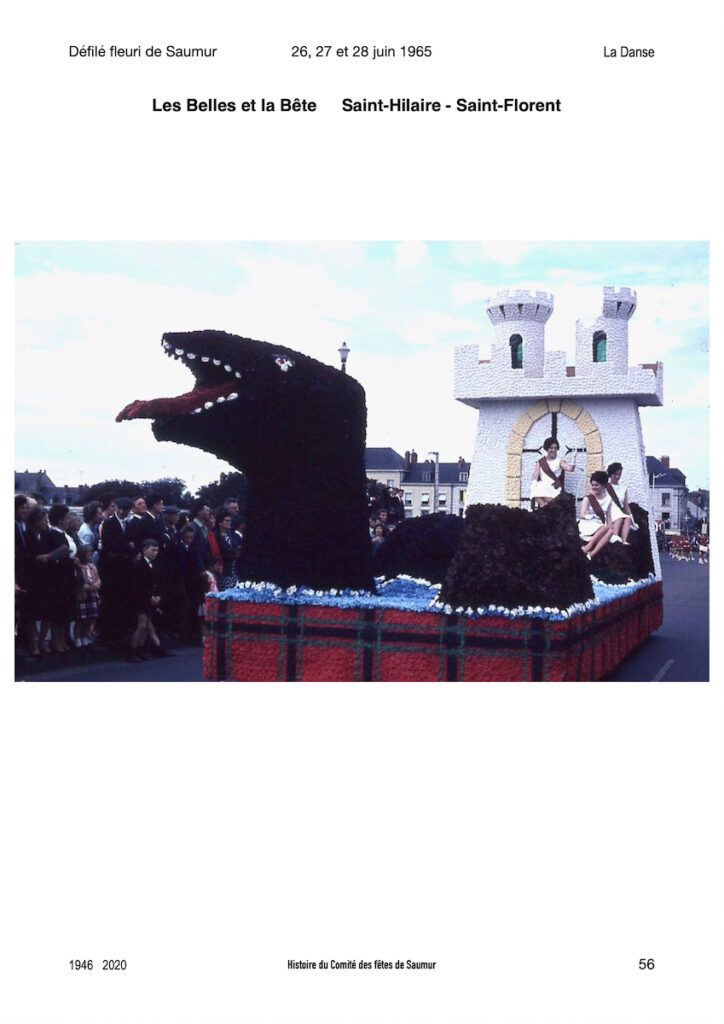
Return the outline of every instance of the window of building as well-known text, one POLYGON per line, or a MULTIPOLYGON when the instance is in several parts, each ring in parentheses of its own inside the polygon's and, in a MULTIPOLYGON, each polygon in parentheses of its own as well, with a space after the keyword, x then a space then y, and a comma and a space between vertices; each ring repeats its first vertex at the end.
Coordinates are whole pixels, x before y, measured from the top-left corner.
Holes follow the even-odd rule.
POLYGON ((518 334, 513 334, 509 340, 511 356, 511 367, 515 369, 523 367, 523 342, 522 337, 518 334))
POLYGON ((438 505, 444 506, 447 502, 447 495, 445 494, 439 494, 438 499, 438 505))
POLYGON ((468 482, 468 476, 469 476, 467 472, 460 472, 459 475, 459 482, 468 482))
POLYGON ((593 337, 593 363, 601 363, 606 362, 607 354, 607 337, 605 332, 601 331, 595 331, 593 337))
POLYGON ((429 492, 423 491, 421 495, 421 505, 425 506, 429 505, 430 497, 429 492))
POLYGON ((422 475, 422 481, 425 482, 431 482, 432 478, 431 472, 429 471, 424 471, 422 475))
POLYGON ((671 494, 668 492, 662 492, 661 501, 662 507, 669 507, 671 504, 671 494))
POLYGON ((393 479, 388 479, 387 482, 387 486, 388 488, 392 488, 396 485, 393 479))
POLYGON ((413 497, 412 492, 406 491, 404 494, 404 502, 406 506, 411 506, 413 501, 413 497))
POLYGON ((667 528, 670 524, 670 513, 668 512, 662 512, 662 520, 667 528))
POLYGON ((459 490, 459 502, 462 506, 465 500, 465 493, 467 493, 463 490, 459 490))

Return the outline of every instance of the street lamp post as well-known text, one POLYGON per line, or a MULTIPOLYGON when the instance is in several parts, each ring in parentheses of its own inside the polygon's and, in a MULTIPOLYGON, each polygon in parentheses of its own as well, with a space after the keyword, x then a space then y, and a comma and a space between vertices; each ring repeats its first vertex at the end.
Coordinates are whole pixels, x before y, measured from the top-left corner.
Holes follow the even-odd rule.
POLYGON ((435 457, 435 461, 433 492, 433 513, 438 511, 439 477, 439 452, 436 451, 427 453, 435 457))
POLYGON ((338 351, 340 356, 341 368, 341 372, 346 374, 346 364, 350 349, 344 341, 338 351))

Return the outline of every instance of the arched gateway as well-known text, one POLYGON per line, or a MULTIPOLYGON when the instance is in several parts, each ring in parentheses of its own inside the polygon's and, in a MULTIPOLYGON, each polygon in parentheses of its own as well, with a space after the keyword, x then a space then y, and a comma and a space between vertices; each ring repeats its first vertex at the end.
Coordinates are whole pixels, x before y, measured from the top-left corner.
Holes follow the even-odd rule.
MULTIPOLYGON (((505 503, 512 507, 526 506, 530 499, 530 485, 535 463, 544 453, 543 442, 548 437, 555 437, 559 442, 561 456, 567 461, 573 461, 585 474, 586 481, 592 472, 603 468, 603 451, 601 435, 591 415, 583 407, 568 399, 551 398, 534 403, 519 415, 511 429, 508 440, 505 503)), ((566 479, 566 490, 580 498, 582 489, 580 473, 573 477, 569 474, 566 479)))

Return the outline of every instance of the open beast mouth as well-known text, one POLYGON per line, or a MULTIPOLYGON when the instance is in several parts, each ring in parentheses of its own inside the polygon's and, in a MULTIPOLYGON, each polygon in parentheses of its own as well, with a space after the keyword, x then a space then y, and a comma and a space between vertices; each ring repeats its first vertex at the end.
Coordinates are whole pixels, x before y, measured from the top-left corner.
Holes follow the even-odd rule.
POLYGON ((176 397, 151 399, 147 401, 135 400, 123 408, 116 417, 117 422, 140 418, 161 418, 169 416, 198 415, 210 410, 220 404, 238 399, 238 382, 242 377, 240 370, 208 354, 199 354, 179 347, 164 338, 161 345, 169 357, 181 360, 194 374, 195 384, 192 390, 176 397))

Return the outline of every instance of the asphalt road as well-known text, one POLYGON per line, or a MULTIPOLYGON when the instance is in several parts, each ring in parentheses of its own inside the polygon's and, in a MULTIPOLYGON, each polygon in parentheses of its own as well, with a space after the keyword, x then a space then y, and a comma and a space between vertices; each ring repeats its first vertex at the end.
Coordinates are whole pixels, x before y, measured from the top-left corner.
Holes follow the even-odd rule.
POLYGON ((709 680, 709 565, 701 566, 696 562, 685 562, 674 560, 667 554, 662 554, 662 573, 664 585, 664 622, 662 627, 644 644, 623 661, 612 675, 608 677, 608 681, 631 681, 696 682, 709 680))
POLYGON ((43 663, 30 665, 27 673, 17 672, 18 679, 25 675, 27 682, 177 682, 202 681, 202 650, 200 646, 182 646, 173 648, 173 657, 151 660, 141 663, 130 663, 101 651, 92 651, 83 661, 80 655, 72 654, 67 664, 55 663, 46 671, 35 670, 43 667, 43 663))
MULTIPOLYGON (((662 569, 664 584, 664 624, 658 632, 622 663, 607 681, 707 681, 709 677, 709 567, 692 563, 675 561, 669 555, 662 555, 662 569)), ((174 657, 150 660, 141 664, 130 664, 102 652, 91 652, 83 662, 78 655, 72 655, 72 662, 49 665, 46 671, 36 671, 44 664, 30 663, 27 673, 19 665, 18 678, 41 682, 173 682, 202 681, 202 654, 200 646, 174 648, 174 657)))

